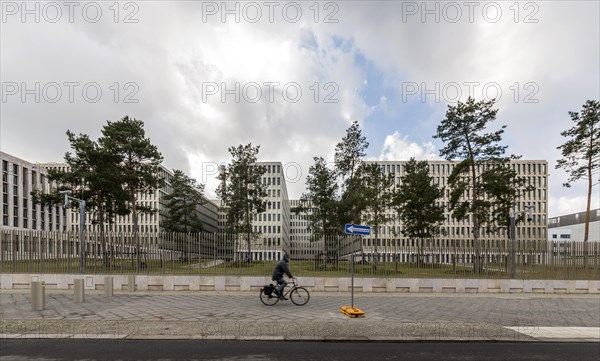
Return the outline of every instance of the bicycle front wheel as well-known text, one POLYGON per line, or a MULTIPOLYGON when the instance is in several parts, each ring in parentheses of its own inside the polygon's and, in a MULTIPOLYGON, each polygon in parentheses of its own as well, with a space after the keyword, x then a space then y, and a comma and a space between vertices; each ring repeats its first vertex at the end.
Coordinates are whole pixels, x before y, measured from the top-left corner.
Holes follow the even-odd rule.
POLYGON ((296 305, 300 306, 304 305, 309 301, 310 297, 309 291, 306 289, 302 287, 298 287, 291 291, 290 296, 291 301, 296 305))
POLYGON ((270 297, 269 295, 265 295, 264 290, 262 287, 260 290, 260 299, 263 304, 269 306, 275 305, 278 302, 279 298, 273 293, 270 297))

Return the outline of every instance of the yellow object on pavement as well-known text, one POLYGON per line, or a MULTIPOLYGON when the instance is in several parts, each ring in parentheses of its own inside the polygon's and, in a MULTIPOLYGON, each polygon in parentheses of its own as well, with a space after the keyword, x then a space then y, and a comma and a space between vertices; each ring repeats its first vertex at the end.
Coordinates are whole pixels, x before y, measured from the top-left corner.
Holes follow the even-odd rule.
POLYGON ((343 313, 349 317, 354 318, 356 318, 360 317, 361 318, 365 317, 365 312, 355 307, 347 306, 342 306, 340 310, 343 313))

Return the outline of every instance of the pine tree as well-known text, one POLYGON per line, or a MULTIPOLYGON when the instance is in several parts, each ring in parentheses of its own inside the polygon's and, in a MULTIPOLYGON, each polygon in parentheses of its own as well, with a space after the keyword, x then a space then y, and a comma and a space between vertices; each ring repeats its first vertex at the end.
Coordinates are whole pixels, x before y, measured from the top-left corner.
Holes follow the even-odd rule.
POLYGON ((364 222, 373 229, 374 239, 374 252, 373 269, 376 271, 379 259, 378 247, 380 226, 387 223, 389 219, 387 211, 392 204, 394 189, 394 178, 393 174, 384 172, 381 165, 377 163, 367 164, 363 163, 359 169, 359 173, 360 184, 359 188, 365 199, 365 212, 363 216, 364 222))
POLYGON ((405 165, 405 175, 401 177, 399 186, 398 186, 394 196, 394 204, 402 224, 402 233, 410 239, 417 239, 420 256, 418 260, 419 265, 422 261, 423 254, 422 250, 424 241, 429 240, 438 235, 443 233, 444 229, 441 226, 445 219, 444 214, 444 207, 439 204, 439 200, 443 195, 443 189, 441 189, 433 182, 433 178, 429 174, 429 165, 427 161, 416 161, 413 157, 405 165))
POLYGON ((309 226, 308 227, 313 237, 313 241, 323 239, 325 261, 329 262, 334 239, 334 236, 339 233, 339 226, 337 216, 338 203, 336 198, 337 196, 338 186, 336 179, 335 171, 327 167, 325 160, 321 157, 314 157, 314 164, 310 166, 306 181, 307 192, 302 194, 300 201, 300 206, 293 210, 298 214, 303 213, 307 217, 309 226))
POLYGON ((119 181, 127 195, 127 206, 131 212, 138 267, 141 266, 138 232, 139 228, 138 213, 155 213, 156 209, 138 204, 138 194, 154 192, 163 185, 163 180, 159 173, 161 163, 163 158, 157 147, 146 137, 143 121, 126 116, 120 120, 112 122, 108 121, 102 130, 102 136, 98 141, 101 147, 118 158, 117 166, 112 170, 118 175, 119 181))
POLYGON ((591 205, 593 181, 593 176, 598 174, 600 167, 600 102, 595 100, 588 100, 583 106, 582 112, 569 112, 571 119, 575 124, 571 129, 561 132, 562 137, 569 138, 565 143, 558 147, 561 151, 563 159, 558 160, 556 167, 565 169, 569 175, 568 181, 562 185, 569 188, 572 183, 581 179, 587 179, 587 196, 586 215, 584 233, 584 264, 586 268, 588 264, 588 249, 589 229, 591 205))
POLYGON ((437 133, 433 138, 438 138, 445 142, 446 146, 440 150, 440 155, 448 160, 459 160, 448 178, 448 184, 451 190, 449 207, 456 219, 464 219, 471 215, 472 219, 475 257, 474 266, 475 273, 480 273, 482 269, 481 256, 480 231, 483 226, 493 226, 498 219, 507 219, 506 210, 501 207, 497 207, 497 200, 501 199, 505 200, 510 199, 510 194, 516 194, 512 190, 519 186, 511 183, 516 179, 511 174, 509 167, 510 157, 504 156, 506 146, 499 145, 506 126, 502 126, 498 131, 486 132, 486 128, 495 120, 497 112, 493 107, 495 100, 475 102, 470 96, 465 103, 458 102, 456 106, 448 106, 445 118, 437 128, 437 133), (502 183, 507 187, 497 187, 502 183))
POLYGON ((356 174, 366 154, 365 152, 369 145, 361 131, 358 122, 354 121, 347 131, 341 142, 336 145, 334 160, 337 172, 343 179, 343 187, 339 210, 338 211, 340 219, 339 224, 352 223, 360 223, 361 212, 365 209, 365 201, 364 196, 359 192, 360 182, 357 178, 356 174))
POLYGON ((217 192, 222 201, 226 211, 228 232, 233 233, 237 237, 242 234, 246 235, 247 251, 247 261, 251 262, 251 243, 253 236, 252 221, 255 215, 266 211, 267 203, 266 184, 262 184, 262 176, 266 171, 266 167, 257 164, 260 146, 254 147, 250 144, 228 148, 233 160, 227 167, 223 167, 218 178, 221 182, 217 192))

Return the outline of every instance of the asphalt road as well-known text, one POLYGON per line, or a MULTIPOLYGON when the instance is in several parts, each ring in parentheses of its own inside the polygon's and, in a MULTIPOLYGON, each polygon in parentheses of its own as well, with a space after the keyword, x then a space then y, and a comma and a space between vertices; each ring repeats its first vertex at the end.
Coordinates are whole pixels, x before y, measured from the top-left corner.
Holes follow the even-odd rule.
POLYGON ((101 359, 122 360, 313 360, 399 360, 426 361, 452 360, 495 361, 505 360, 584 361, 600 361, 600 343, 506 343, 502 342, 484 343, 475 342, 467 343, 440 343, 344 342, 261 342, 178 340, 119 341, 111 340, 66 340, 3 340, 0 355, 0 360, 97 360, 101 359))

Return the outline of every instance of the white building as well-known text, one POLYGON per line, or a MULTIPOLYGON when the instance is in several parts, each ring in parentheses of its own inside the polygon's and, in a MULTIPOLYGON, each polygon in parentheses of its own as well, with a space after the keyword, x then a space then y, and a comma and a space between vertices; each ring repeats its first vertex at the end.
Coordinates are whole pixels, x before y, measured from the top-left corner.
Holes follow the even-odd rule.
MULTIPOLYGON (((284 252, 290 252, 290 206, 285 179, 281 162, 257 162, 257 165, 264 166, 266 170, 261 179, 262 184, 266 185, 267 197, 267 208, 265 212, 255 215, 252 224, 252 229, 255 236, 251 241, 251 260, 278 260, 282 258, 284 252)), ((248 251, 248 245, 243 235, 235 247, 236 259, 244 259, 248 251)), ((219 219, 221 228, 225 230, 226 222, 225 210, 222 209, 219 219)))
MULTIPOLYGON (((171 181, 173 173, 164 166, 160 166, 159 174, 164 180, 163 186, 150 192, 139 192, 137 195, 138 204, 155 210, 155 213, 138 213, 138 224, 140 232, 161 232, 161 222, 168 210, 164 201, 164 196, 172 192, 171 181)), ((219 231, 218 224, 218 206, 205 198, 205 203, 197 207, 197 211, 204 227, 204 231, 210 233, 215 233, 219 231)), ((116 216, 112 224, 105 224, 105 231, 126 232, 132 232, 133 228, 132 214, 122 216, 116 216)), ((80 217, 78 209, 72 209, 69 213, 69 221, 70 229, 74 231, 78 230, 80 217)), ((99 226, 94 221, 96 216, 91 212, 86 212, 86 230, 99 231, 99 226)), ((57 169, 63 171, 68 171, 69 167, 67 163, 43 163, 39 165, 45 169, 57 169)))
MULTIPOLYGON (((35 190, 40 190, 47 194, 55 190, 58 186, 53 182, 48 182, 48 169, 55 169, 66 171, 70 168, 67 163, 33 163, 13 156, 0 151, 0 158, 2 165, 2 206, 0 210, 0 221, 3 227, 9 228, 54 231, 79 231, 79 208, 66 209, 59 204, 45 207, 33 204, 30 193, 35 190)), ((174 173, 161 166, 160 174, 165 180, 165 185, 161 188, 149 193, 138 193, 138 203, 157 209, 155 214, 138 214, 140 232, 160 232, 160 220, 168 212, 162 198, 171 191, 170 180, 174 173)), ((197 210, 204 225, 204 231, 211 233, 219 233, 218 212, 218 205, 206 199, 204 205, 198 206, 197 210)), ((105 224, 105 231, 131 232, 133 224, 130 215, 116 217, 114 224, 105 224)), ((86 212, 85 224, 87 230, 98 231, 98 226, 94 225, 95 215, 90 212, 86 212)))
MULTIPOLYGON (((323 249, 323 240, 312 240, 312 233, 309 228, 308 213, 295 214, 292 210, 290 218, 290 237, 291 247, 290 254, 293 259, 315 260, 315 259, 323 249)), ((294 199, 290 200, 291 210, 300 205, 300 200, 294 199)))
MULTIPOLYGON (((446 232, 446 236, 439 236, 432 240, 422 242, 407 238, 402 232, 402 224, 395 209, 387 209, 388 217, 393 220, 379 227, 379 233, 376 242, 373 228, 370 236, 363 237, 362 250, 366 260, 372 260, 376 253, 383 261, 393 261, 395 257, 398 262, 414 262, 417 256, 415 249, 422 246, 428 247, 436 252, 425 251, 426 262, 452 263, 456 248, 462 250, 472 247, 473 243, 471 218, 456 221, 448 209, 450 190, 448 186, 448 177, 457 163, 448 161, 429 161, 430 173, 434 183, 444 190, 440 203, 445 209, 445 221, 442 225, 446 232)), ((526 207, 534 206, 532 221, 519 223, 516 228, 516 238, 521 250, 525 248, 536 250, 523 257, 534 257, 526 261, 538 263, 543 262, 544 252, 540 247, 545 249, 547 231, 546 224, 547 214, 548 178, 546 161, 534 161, 518 160, 512 162, 512 167, 521 177, 525 177, 528 185, 534 186, 535 190, 527 193, 519 202, 515 212, 525 211, 526 207)), ((305 214, 296 215, 291 214, 291 228, 292 255, 299 259, 313 259, 322 248, 322 242, 312 240, 305 214)), ((501 262, 503 257, 510 244, 510 239, 506 229, 498 230, 491 233, 480 232, 483 248, 500 250, 486 256, 486 262, 501 262)), ((396 186, 400 184, 401 177, 405 175, 405 161, 377 161, 384 173, 393 174, 396 186)), ((465 252, 459 262, 472 262, 473 253, 465 252)), ((292 208, 298 204, 299 200, 292 200, 292 208)), ((519 262, 527 260, 516 256, 519 262)))
MULTIPOLYGON (((548 222, 548 241, 584 241, 586 212, 584 211, 576 213, 550 218, 548 222)), ((590 221, 589 226, 588 241, 593 242, 600 242, 600 209, 593 210, 590 210, 590 221)))
POLYGON ((7 228, 52 231, 64 231, 68 229, 67 211, 60 205, 56 205, 44 207, 38 204, 34 206, 30 192, 37 190, 49 193, 55 189, 56 185, 48 181, 47 170, 38 163, 33 163, 0 151, 0 158, 2 169, 2 206, 0 210, 0 220, 2 226, 7 228))
MULTIPOLYGON (((280 260, 284 251, 296 259, 313 259, 322 248, 312 241, 306 216, 293 214, 290 209, 297 205, 298 200, 289 201, 282 162, 258 162, 267 168, 261 180, 267 187, 267 210, 253 218, 253 232, 257 235, 251 242, 251 257, 255 260, 280 260)), ((50 193, 54 186, 47 181, 47 168, 67 167, 60 163, 34 164, 1 152, 3 183, 3 194, 0 218, 3 227, 45 230, 78 230, 79 216, 77 209, 65 210, 60 205, 49 207, 33 206, 29 193, 38 188, 50 193)), ((516 239, 521 244, 537 247, 542 242, 546 248, 548 239, 583 239, 583 216, 579 214, 558 217, 547 222, 548 172, 546 161, 512 161, 512 167, 535 188, 519 200, 516 212, 523 211, 530 206, 534 206, 533 221, 521 223, 517 226, 516 239), (548 226, 552 230, 549 237, 548 226)), ((368 261, 377 253, 382 261, 414 262, 414 247, 419 245, 417 241, 409 239, 402 234, 402 225, 393 209, 388 209, 393 222, 380 226, 376 252, 374 234, 362 239, 362 250, 368 261)), ((452 263, 452 249, 472 246, 472 224, 470 219, 456 221, 446 209, 445 235, 432 240, 430 246, 449 251, 427 255, 429 262, 452 263)), ((170 179, 173 174, 165 168, 161 168, 161 175, 166 179, 165 186, 152 192, 138 195, 139 203, 157 209, 158 213, 139 215, 140 232, 160 232, 160 219, 166 211, 162 197, 170 192, 170 179)), ((226 218, 219 202, 210 201, 198 208, 205 225, 205 232, 218 233, 225 229, 226 218)), ((447 186, 447 179, 456 163, 447 161, 429 161, 431 175, 435 184, 444 189, 444 195, 439 202, 447 208, 450 192, 447 186)), ((497 230, 489 234, 482 233, 481 239, 484 247, 508 248, 509 240, 506 230, 497 230)), ((406 161, 378 161, 383 172, 393 174, 396 185, 404 174, 406 161)), ((130 232, 132 228, 131 215, 117 218, 112 227, 113 232, 130 232)), ((599 241, 598 210, 594 210, 589 239, 599 241)), ((235 246, 235 257, 242 260, 248 249, 244 239, 235 246)), ((543 262, 543 253, 535 251, 532 261, 538 263, 543 262)), ((93 216, 87 215, 86 226, 91 227, 93 216)), ((464 254, 464 261, 469 262, 473 254, 464 254)), ((489 258, 488 263, 502 260, 489 258)), ((487 257, 503 256, 496 254, 487 257)))
MULTIPOLYGON (((526 207, 534 206, 532 221, 519 223, 516 228, 516 240, 522 244, 528 243, 528 247, 537 247, 541 244, 545 245, 547 234, 547 227, 548 173, 547 162, 542 160, 517 160, 510 163, 519 176, 526 178, 528 185, 534 186, 535 190, 529 192, 519 200, 516 212, 525 211, 526 207)), ((440 236, 430 242, 426 241, 424 245, 447 250, 446 252, 426 254, 426 261, 440 263, 452 263, 452 250, 456 247, 471 247, 473 242, 473 225, 470 218, 463 220, 455 220, 448 208, 450 197, 450 190, 448 186, 448 178, 457 162, 443 161, 429 161, 430 174, 434 183, 444 190, 443 195, 439 202, 446 208, 445 216, 446 220, 442 226, 446 232, 446 236, 440 236)), ((387 261, 393 261, 396 254, 399 262, 415 262, 415 253, 409 249, 419 246, 418 241, 409 239, 402 234, 402 225, 395 210, 389 209, 389 216, 394 220, 379 228, 376 252, 374 230, 371 235, 363 238, 363 252, 367 255, 367 259, 372 259, 375 253, 379 255, 380 259, 387 261)), ((509 238, 506 230, 496 230, 491 233, 480 232, 483 247, 495 247, 499 249, 508 249, 509 238)), ((393 174, 396 186, 400 184, 400 178, 405 175, 405 167, 406 161, 377 161, 384 173, 393 174)), ((488 254, 485 262, 500 262, 501 254, 488 254)), ((535 252, 534 259, 528 261, 538 263, 543 262, 544 252, 535 252)), ((466 253, 461 260, 468 262, 472 261, 473 254, 466 253)))

